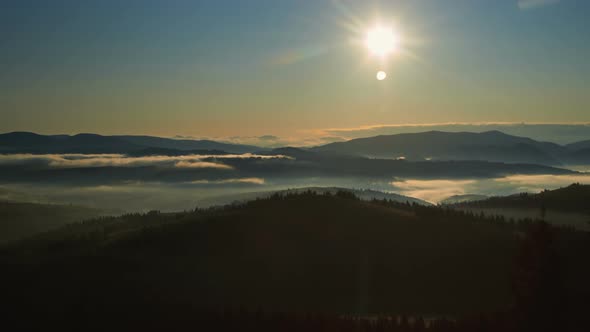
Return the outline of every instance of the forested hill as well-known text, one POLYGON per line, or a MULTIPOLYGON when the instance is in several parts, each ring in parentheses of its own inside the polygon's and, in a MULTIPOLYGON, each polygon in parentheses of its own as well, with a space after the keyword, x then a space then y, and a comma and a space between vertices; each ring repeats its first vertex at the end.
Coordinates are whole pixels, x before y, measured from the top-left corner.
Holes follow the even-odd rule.
POLYGON ((590 214, 590 185, 575 184, 554 190, 545 190, 537 194, 523 193, 515 195, 500 197, 491 197, 483 200, 459 203, 455 206, 467 207, 504 208, 528 208, 552 210, 590 214))
POLYGON ((302 193, 307 191, 311 191, 320 194, 334 194, 337 192, 350 192, 360 199, 365 201, 378 200, 390 200, 396 202, 425 205, 433 205, 423 200, 390 192, 386 192, 368 189, 354 189, 339 187, 303 187, 301 188, 295 188, 276 191, 250 192, 234 194, 208 197, 196 202, 198 208, 204 208, 218 205, 237 204, 242 204, 248 201, 269 197, 275 194, 284 195, 302 193))
MULTIPOLYGON (((309 193, 278 195, 237 206, 173 214, 150 213, 98 219, 65 227, 1 249, 0 254, 4 302, 31 315, 62 317, 120 312, 142 315, 153 310, 163 316, 171 311, 202 307, 248 307, 279 311, 304 312, 371 313, 388 312, 450 314, 486 312, 508 308, 512 303, 513 266, 518 246, 518 235, 525 227, 505 223, 498 219, 485 219, 466 213, 441 208, 382 201, 365 202, 346 192, 320 195, 309 193)), ((560 230, 555 243, 566 266, 568 287, 583 295, 590 275, 586 262, 590 257, 588 234, 560 230)))
POLYGON ((107 213, 98 209, 71 205, 43 204, 19 202, 0 201, 0 243, 17 240, 40 232, 44 232, 57 227, 91 218, 97 217, 107 213))

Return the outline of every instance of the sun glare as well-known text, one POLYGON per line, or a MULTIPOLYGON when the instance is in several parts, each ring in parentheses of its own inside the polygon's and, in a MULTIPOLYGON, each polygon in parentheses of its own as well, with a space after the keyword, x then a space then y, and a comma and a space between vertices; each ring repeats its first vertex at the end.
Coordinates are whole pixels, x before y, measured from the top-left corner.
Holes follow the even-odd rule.
POLYGON ((366 41, 368 49, 375 55, 382 57, 394 52, 398 49, 399 43, 400 42, 398 34, 390 27, 384 27, 378 26, 368 32, 366 41))
POLYGON ((379 71, 376 75, 377 80, 381 81, 385 79, 386 79, 387 75, 386 72, 382 71, 379 71))

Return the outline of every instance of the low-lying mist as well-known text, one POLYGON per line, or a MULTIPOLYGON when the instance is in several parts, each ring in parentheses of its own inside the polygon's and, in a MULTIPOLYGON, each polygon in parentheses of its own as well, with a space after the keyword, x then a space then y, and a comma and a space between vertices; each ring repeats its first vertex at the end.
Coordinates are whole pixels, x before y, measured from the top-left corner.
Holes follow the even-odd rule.
POLYGON ((232 203, 240 194, 308 187, 338 187, 375 190, 396 193, 421 199, 433 203, 437 203, 453 195, 478 194, 489 196, 508 195, 523 192, 539 192, 545 189, 554 189, 574 183, 590 183, 590 174, 579 174, 575 175, 516 175, 492 178, 440 179, 405 179, 399 178, 390 180, 358 178, 327 178, 323 177, 289 178, 229 178, 217 180, 201 180, 182 183, 132 181, 113 184, 97 185, 78 185, 70 183, 18 183, 4 184, 0 186, 0 200, 5 200, 82 205, 117 212, 128 212, 158 210, 165 212, 186 210, 209 205, 213 202, 217 204, 232 203))
POLYGON ((456 195, 475 194, 490 196, 502 196, 525 192, 536 193, 546 189, 554 189, 566 186, 573 183, 581 183, 586 184, 590 183, 590 173, 582 173, 573 175, 512 175, 494 178, 458 179, 401 179, 390 182, 394 190, 401 194, 418 198, 434 203, 438 203, 446 198, 456 195))

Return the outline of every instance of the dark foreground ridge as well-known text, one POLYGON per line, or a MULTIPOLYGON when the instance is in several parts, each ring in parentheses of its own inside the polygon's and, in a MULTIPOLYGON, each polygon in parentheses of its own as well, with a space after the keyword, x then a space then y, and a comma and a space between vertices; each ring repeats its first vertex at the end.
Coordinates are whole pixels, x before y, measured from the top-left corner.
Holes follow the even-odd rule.
POLYGON ((590 292, 589 283, 590 234, 531 221, 507 222, 500 217, 488 218, 450 209, 383 201, 361 201, 349 192, 323 194, 305 193, 275 195, 236 206, 170 214, 154 212, 97 219, 67 226, 3 248, 0 253, 3 312, 9 317, 36 328, 57 324, 62 327, 73 326, 85 330, 141 329, 295 331, 423 331, 422 318, 413 323, 393 323, 386 317, 445 317, 433 331, 492 331, 487 327, 502 326, 498 331, 573 330, 588 326, 586 310, 590 292), (377 321, 359 317, 381 314, 386 318, 377 321))

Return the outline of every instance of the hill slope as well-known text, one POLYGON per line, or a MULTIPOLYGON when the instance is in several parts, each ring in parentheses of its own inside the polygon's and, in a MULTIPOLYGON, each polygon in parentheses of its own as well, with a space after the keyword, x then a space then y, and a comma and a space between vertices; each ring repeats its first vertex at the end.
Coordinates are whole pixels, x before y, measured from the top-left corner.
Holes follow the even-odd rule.
MULTIPOLYGON (((364 202, 345 192, 334 195, 318 195, 310 193, 272 197, 238 206, 197 211, 193 213, 128 215, 118 218, 104 218, 68 226, 9 247, 0 248, 0 287, 4 303, 24 317, 33 315, 36 322, 43 318, 57 319, 74 317, 84 322, 98 316, 111 321, 116 317, 136 317, 142 322, 147 317, 190 317, 197 308, 261 308, 274 311, 354 313, 419 313, 456 315, 505 309, 512 303, 511 280, 519 227, 447 209, 395 203, 364 202)), ((588 265, 578 263, 590 258, 590 248, 587 233, 559 232, 554 242, 563 263, 567 287, 577 294, 589 294, 586 280, 590 277, 588 265)))
POLYGON ((568 144, 565 146, 568 148, 575 151, 575 150, 590 149, 590 140, 583 140, 585 141, 581 141, 568 144))
MULTIPOLYGON (((429 218, 402 204, 398 207, 387 207, 352 199, 348 193, 342 197, 304 194, 254 201, 239 207, 188 214, 157 214, 137 215, 73 225, 24 243, 24 251, 41 261, 54 262, 49 265, 32 265, 33 275, 43 276, 40 282, 31 282, 31 292, 47 294, 41 298, 55 299, 54 288, 62 299, 90 292, 92 297, 117 296, 110 291, 137 292, 149 297, 185 300, 211 306, 260 306, 277 310, 304 311, 363 312, 398 311, 448 313, 497 308, 509 304, 508 272, 513 244, 511 233, 492 225, 450 220, 442 215, 429 218), (118 284, 123 289, 85 288, 93 280, 101 280, 101 285, 118 284), (51 267, 55 264, 62 266, 59 271, 51 267), (46 290, 44 284, 53 286, 46 290)), ((52 303, 52 307, 59 311, 58 304, 52 303)))
POLYGON ((76 206, 12 202, 0 201, 0 243, 16 240, 55 228, 62 226, 69 223, 79 222, 85 219, 95 218, 103 213, 99 210, 90 208, 76 206))

